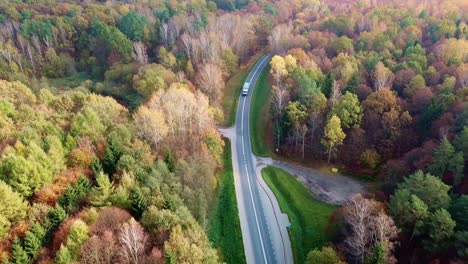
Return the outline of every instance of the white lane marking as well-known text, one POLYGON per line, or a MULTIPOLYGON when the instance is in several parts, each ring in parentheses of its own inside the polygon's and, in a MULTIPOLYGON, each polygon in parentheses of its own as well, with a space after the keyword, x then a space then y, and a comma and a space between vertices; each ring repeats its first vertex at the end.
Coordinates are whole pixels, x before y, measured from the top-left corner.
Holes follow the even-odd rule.
MULTIPOLYGON (((268 263, 266 256, 266 254, 262 236, 260 230, 259 222, 258 219, 256 206, 253 198, 252 189, 246 160, 245 143, 243 130, 244 126, 244 119, 245 105, 247 97, 243 100, 243 102, 241 120, 242 141, 242 145, 244 160, 244 164, 246 171, 248 184, 249 186, 251 202, 252 202, 254 209, 255 222, 256 222, 257 229, 259 236, 262 249, 262 251, 265 263, 268 263)), ((269 58, 267 56, 260 62, 258 67, 255 70, 252 76, 256 76, 255 75, 259 68, 262 64, 265 58, 269 58)), ((250 91, 250 86, 249 89, 250 91)))

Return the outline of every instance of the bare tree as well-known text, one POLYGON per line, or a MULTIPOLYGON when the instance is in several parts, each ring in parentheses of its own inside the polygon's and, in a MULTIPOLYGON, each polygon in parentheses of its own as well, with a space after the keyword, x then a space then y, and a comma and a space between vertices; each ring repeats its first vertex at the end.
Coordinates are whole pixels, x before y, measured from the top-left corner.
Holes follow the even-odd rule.
POLYGON ((341 95, 341 88, 339 83, 335 80, 333 82, 332 90, 329 98, 331 106, 333 106, 341 95))
POLYGON ((392 81, 394 76, 392 72, 387 68, 386 68, 382 62, 378 62, 375 68, 373 76, 374 80, 374 85, 376 90, 379 90, 384 87, 390 87, 392 81))
POLYGON ((144 231, 140 224, 132 218, 128 223, 124 223, 120 231, 119 236, 119 240, 121 247, 120 253, 123 263, 134 264, 138 264, 143 263, 144 257, 145 244, 147 240, 147 236, 144 231))
POLYGON ((375 242, 380 242, 384 249, 385 250, 387 263, 396 263, 396 259, 391 253, 394 248, 394 241, 397 237, 400 230, 396 227, 393 219, 382 211, 377 215, 372 222, 373 238, 375 242))
POLYGON ((377 243, 380 243, 383 247, 385 251, 385 256, 388 263, 397 263, 392 253, 393 248, 399 231, 392 218, 385 213, 381 204, 371 199, 367 199, 360 194, 359 194, 352 197, 350 204, 346 207, 345 216, 346 223, 349 225, 351 233, 344 241, 347 252, 356 258, 361 264, 369 254, 377 243))
POLYGON ((224 87, 224 81, 222 77, 223 73, 220 67, 211 63, 209 63, 202 66, 197 77, 197 82, 204 93, 209 97, 212 104, 217 104, 220 96, 224 87))
POLYGON ((375 214, 375 206, 373 201, 365 198, 360 194, 353 196, 350 203, 346 208, 345 215, 345 219, 351 230, 351 235, 346 238, 344 242, 348 252, 355 257, 362 263, 368 254, 369 252, 369 242, 373 239, 371 220, 373 214, 375 214))
POLYGON ((288 102, 289 94, 287 90, 283 88, 278 88, 278 86, 273 86, 273 98, 272 105, 274 113, 274 115, 276 119, 275 125, 277 141, 277 146, 278 148, 280 144, 281 132, 281 125, 280 121, 282 117, 284 108, 285 108, 288 102))
POLYGON ((302 159, 304 159, 305 149, 305 141, 306 135, 309 129, 308 128, 306 124, 302 124, 298 129, 297 127, 298 134, 300 137, 302 145, 302 159))
POLYGON ((141 65, 146 65, 148 62, 148 57, 145 44, 142 42, 134 42, 133 45, 134 50, 133 55, 134 60, 141 65))
POLYGON ((114 235, 110 230, 105 230, 102 236, 94 235, 89 239, 84 244, 81 249, 81 258, 80 263, 87 264, 110 264, 115 263, 116 259, 115 258, 117 254, 116 239, 114 235))

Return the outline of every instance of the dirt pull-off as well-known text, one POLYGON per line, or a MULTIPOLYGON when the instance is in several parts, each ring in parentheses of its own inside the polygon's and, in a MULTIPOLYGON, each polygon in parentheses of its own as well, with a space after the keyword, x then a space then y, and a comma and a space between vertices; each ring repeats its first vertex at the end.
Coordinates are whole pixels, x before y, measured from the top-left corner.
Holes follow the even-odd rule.
POLYGON ((326 173, 318 170, 297 165, 286 162, 274 160, 270 158, 257 158, 257 165, 260 166, 270 165, 283 170, 295 176, 308 187, 318 200, 328 203, 341 205, 347 202, 353 195, 366 192, 367 188, 366 184, 345 176, 335 175, 330 173, 326 173))

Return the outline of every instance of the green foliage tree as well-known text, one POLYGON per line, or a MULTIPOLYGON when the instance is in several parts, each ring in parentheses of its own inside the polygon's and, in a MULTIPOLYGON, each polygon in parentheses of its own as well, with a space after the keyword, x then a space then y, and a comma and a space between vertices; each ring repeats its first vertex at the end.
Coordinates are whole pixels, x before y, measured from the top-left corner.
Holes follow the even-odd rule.
POLYGON ((457 230, 464 230, 468 231, 468 217, 466 217, 468 214, 468 195, 461 195, 460 197, 456 198, 454 198, 453 202, 450 208, 450 212, 452 217, 456 222, 456 226, 457 230))
POLYGON ((463 172, 464 170, 464 161, 462 152, 455 152, 455 148, 453 146, 445 136, 438 147, 434 152, 433 157, 433 162, 429 168, 432 174, 442 177, 446 171, 451 171, 454 176, 454 185, 460 183, 464 176, 463 172))
POLYGON ((342 144, 346 136, 341 127, 341 122, 340 118, 335 115, 333 115, 329 120, 325 128, 324 135, 323 140, 322 138, 322 143, 328 150, 328 162, 330 161, 331 153, 336 147, 342 144))
POLYGON ((60 248, 56 255, 55 259, 55 263, 58 264, 69 264, 73 262, 73 258, 72 255, 67 246, 64 246, 63 243, 60 247, 60 248))
POLYGON ((78 260, 80 249, 82 245, 88 238, 88 226, 81 220, 77 220, 71 225, 67 238, 67 242, 66 246, 68 249, 71 255, 73 260, 78 260))
POLYGON ((403 228, 413 236, 421 233, 424 223, 429 215, 428 207, 417 195, 411 194, 409 190, 403 189, 398 189, 394 195, 390 199, 389 207, 390 211, 395 218, 398 225, 403 228))
POLYGON ((454 229, 456 224, 451 217, 449 213, 444 209, 443 208, 436 210, 428 219, 427 224, 427 237, 423 241, 423 245, 426 250, 430 252, 440 252, 446 249, 450 243, 449 243, 454 234, 454 229))
POLYGON ((67 214, 63 207, 59 205, 56 206, 56 207, 48 211, 48 232, 50 233, 54 231, 67 217, 67 214))
POLYGON ((433 121, 438 119, 446 110, 450 104, 452 104, 455 100, 454 94, 449 91, 443 91, 435 97, 431 98, 430 104, 427 104, 423 110, 419 120, 417 124, 421 134, 425 135, 431 126, 433 121))
POLYGON ((375 244, 374 247, 372 254, 365 262, 367 264, 387 264, 387 261, 385 257, 385 251, 383 246, 381 242, 379 242, 375 244))
POLYGON ((150 31, 148 25, 147 18, 138 14, 134 11, 130 11, 119 20, 117 24, 119 29, 132 41, 143 41, 148 40, 148 36, 150 31))
POLYGON ((340 118, 342 127, 344 128, 359 127, 363 115, 363 111, 359 101, 357 95, 347 92, 339 98, 333 106, 329 113, 329 117, 335 115, 340 118))
POLYGON ((117 165, 122 155, 122 147, 120 143, 114 140, 109 143, 106 149, 105 154, 103 160, 103 166, 104 172, 108 174, 109 175, 113 175, 116 171, 117 165))
POLYGON ((27 145, 17 144, 14 149, 10 148, 4 153, 3 157, 0 161, 0 179, 12 186, 14 190, 27 197, 31 195, 35 191, 41 188, 45 184, 51 182, 54 174, 56 171, 53 170, 54 165, 44 150, 35 143, 33 141, 27 145))
POLYGON ((163 66, 159 64, 149 64, 140 68, 137 74, 133 78, 133 88, 140 94, 146 97, 150 95, 154 92, 161 89, 166 89, 171 84, 176 81, 176 77, 174 73, 168 70, 163 66))
POLYGON ((120 31, 116 27, 108 25, 96 18, 92 22, 90 35, 95 38, 99 40, 100 42, 105 44, 107 55, 113 51, 118 52, 124 61, 129 61, 131 58, 133 50, 132 42, 120 31))
POLYGON ((33 260, 38 256, 40 249, 43 245, 46 233, 45 229, 40 225, 38 224, 33 224, 27 232, 26 232, 24 240, 24 249, 28 255, 31 260, 33 260))
POLYGON ((337 54, 338 53, 343 52, 352 53, 354 52, 354 48, 353 41, 347 37, 346 36, 342 36, 332 41, 331 46, 337 54))
POLYGON ((95 111, 89 108, 84 108, 74 117, 71 125, 71 129, 70 133, 74 138, 78 138, 80 136, 86 136, 95 141, 98 141, 102 139, 104 132, 106 128, 99 116, 95 111))
POLYGON ((91 170, 93 174, 94 177, 98 177, 97 176, 101 171, 103 171, 103 167, 100 161, 97 157, 93 157, 93 161, 91 165, 91 170))
POLYGON ((445 135, 440 144, 434 152, 433 157, 433 162, 430 168, 431 173, 435 175, 442 176, 448 167, 453 156, 455 152, 453 145, 448 141, 447 136, 446 138, 445 135))
POLYGON ((97 174, 95 181, 96 179, 96 186, 92 188, 91 193, 92 197, 91 200, 91 204, 98 207, 107 206, 111 205, 110 200, 112 193, 113 195, 114 187, 109 178, 103 171, 102 171, 97 174))
POLYGON ((159 50, 158 58, 160 63, 165 67, 169 69, 173 69, 177 62, 177 60, 173 53, 169 51, 164 47, 161 47, 159 50))
POLYGON ((133 214, 135 218, 140 219, 142 216, 147 207, 147 199, 139 188, 135 188, 130 192, 131 208, 132 214, 133 214))
POLYGON ((224 68, 228 75, 230 76, 237 72, 239 63, 239 59, 236 55, 230 48, 223 50, 222 57, 224 68))
POLYGON ((336 264, 340 263, 340 259, 338 255, 332 247, 327 246, 320 249, 315 248, 311 250, 307 255, 306 264, 336 264))
POLYGON ((171 150, 170 149, 166 149, 164 156, 164 162, 165 162, 167 167, 170 172, 174 172, 175 170, 175 163, 173 155, 171 150))
POLYGON ((460 231, 455 233, 455 246, 457 253, 457 255, 463 258, 464 257, 468 256, 468 231, 460 231))
POLYGON ((24 249, 21 240, 16 237, 16 235, 13 241, 12 248, 12 250, 11 263, 16 264, 26 264, 31 262, 26 251, 24 249))
POLYGON ((346 85, 345 90, 345 92, 349 92, 355 94, 357 94, 357 91, 359 83, 359 74, 354 74, 350 80, 346 85))
POLYGON ((333 85, 334 79, 333 75, 334 74, 331 73, 327 74, 326 78, 322 87, 322 91, 324 95, 328 98, 330 97, 333 85))
POLYGON ((26 216, 28 208, 28 204, 24 200, 22 196, 14 191, 9 185, 4 182, 0 180, 0 220, 0 238, 3 238, 7 235, 9 230, 12 225, 17 224, 23 220, 26 216))
POLYGON ((63 195, 60 197, 58 202, 61 207, 65 208, 65 210, 71 213, 75 212, 78 208, 80 202, 82 202, 84 198, 88 195, 91 189, 91 185, 89 181, 85 176, 81 175, 77 181, 74 185, 69 185, 66 189, 63 195))
POLYGON ((398 189, 404 190, 404 189, 408 190, 412 194, 418 196, 428 207, 429 211, 433 211, 440 208, 447 209, 450 204, 450 197, 448 193, 451 187, 445 184, 438 178, 428 173, 424 173, 421 171, 417 171, 417 172, 405 178, 403 182, 399 184, 398 189))

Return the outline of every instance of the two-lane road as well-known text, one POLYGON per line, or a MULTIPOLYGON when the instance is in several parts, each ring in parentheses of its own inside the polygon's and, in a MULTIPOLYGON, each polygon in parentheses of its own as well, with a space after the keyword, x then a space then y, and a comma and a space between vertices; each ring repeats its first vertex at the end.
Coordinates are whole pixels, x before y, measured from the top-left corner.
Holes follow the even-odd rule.
POLYGON ((235 175, 236 187, 236 193, 240 217, 244 246, 246 255, 247 263, 257 264, 266 263, 292 263, 292 257, 288 235, 286 230, 285 217, 287 223, 287 217, 280 212, 276 199, 266 184, 260 184, 264 181, 260 179, 259 170, 256 163, 256 157, 252 154, 250 135, 250 109, 253 91, 257 81, 262 71, 269 62, 271 57, 268 55, 260 58, 252 69, 245 82, 250 83, 249 91, 246 96, 240 95, 236 116, 235 133, 231 139, 234 141, 232 145, 233 155, 233 166, 235 175))

